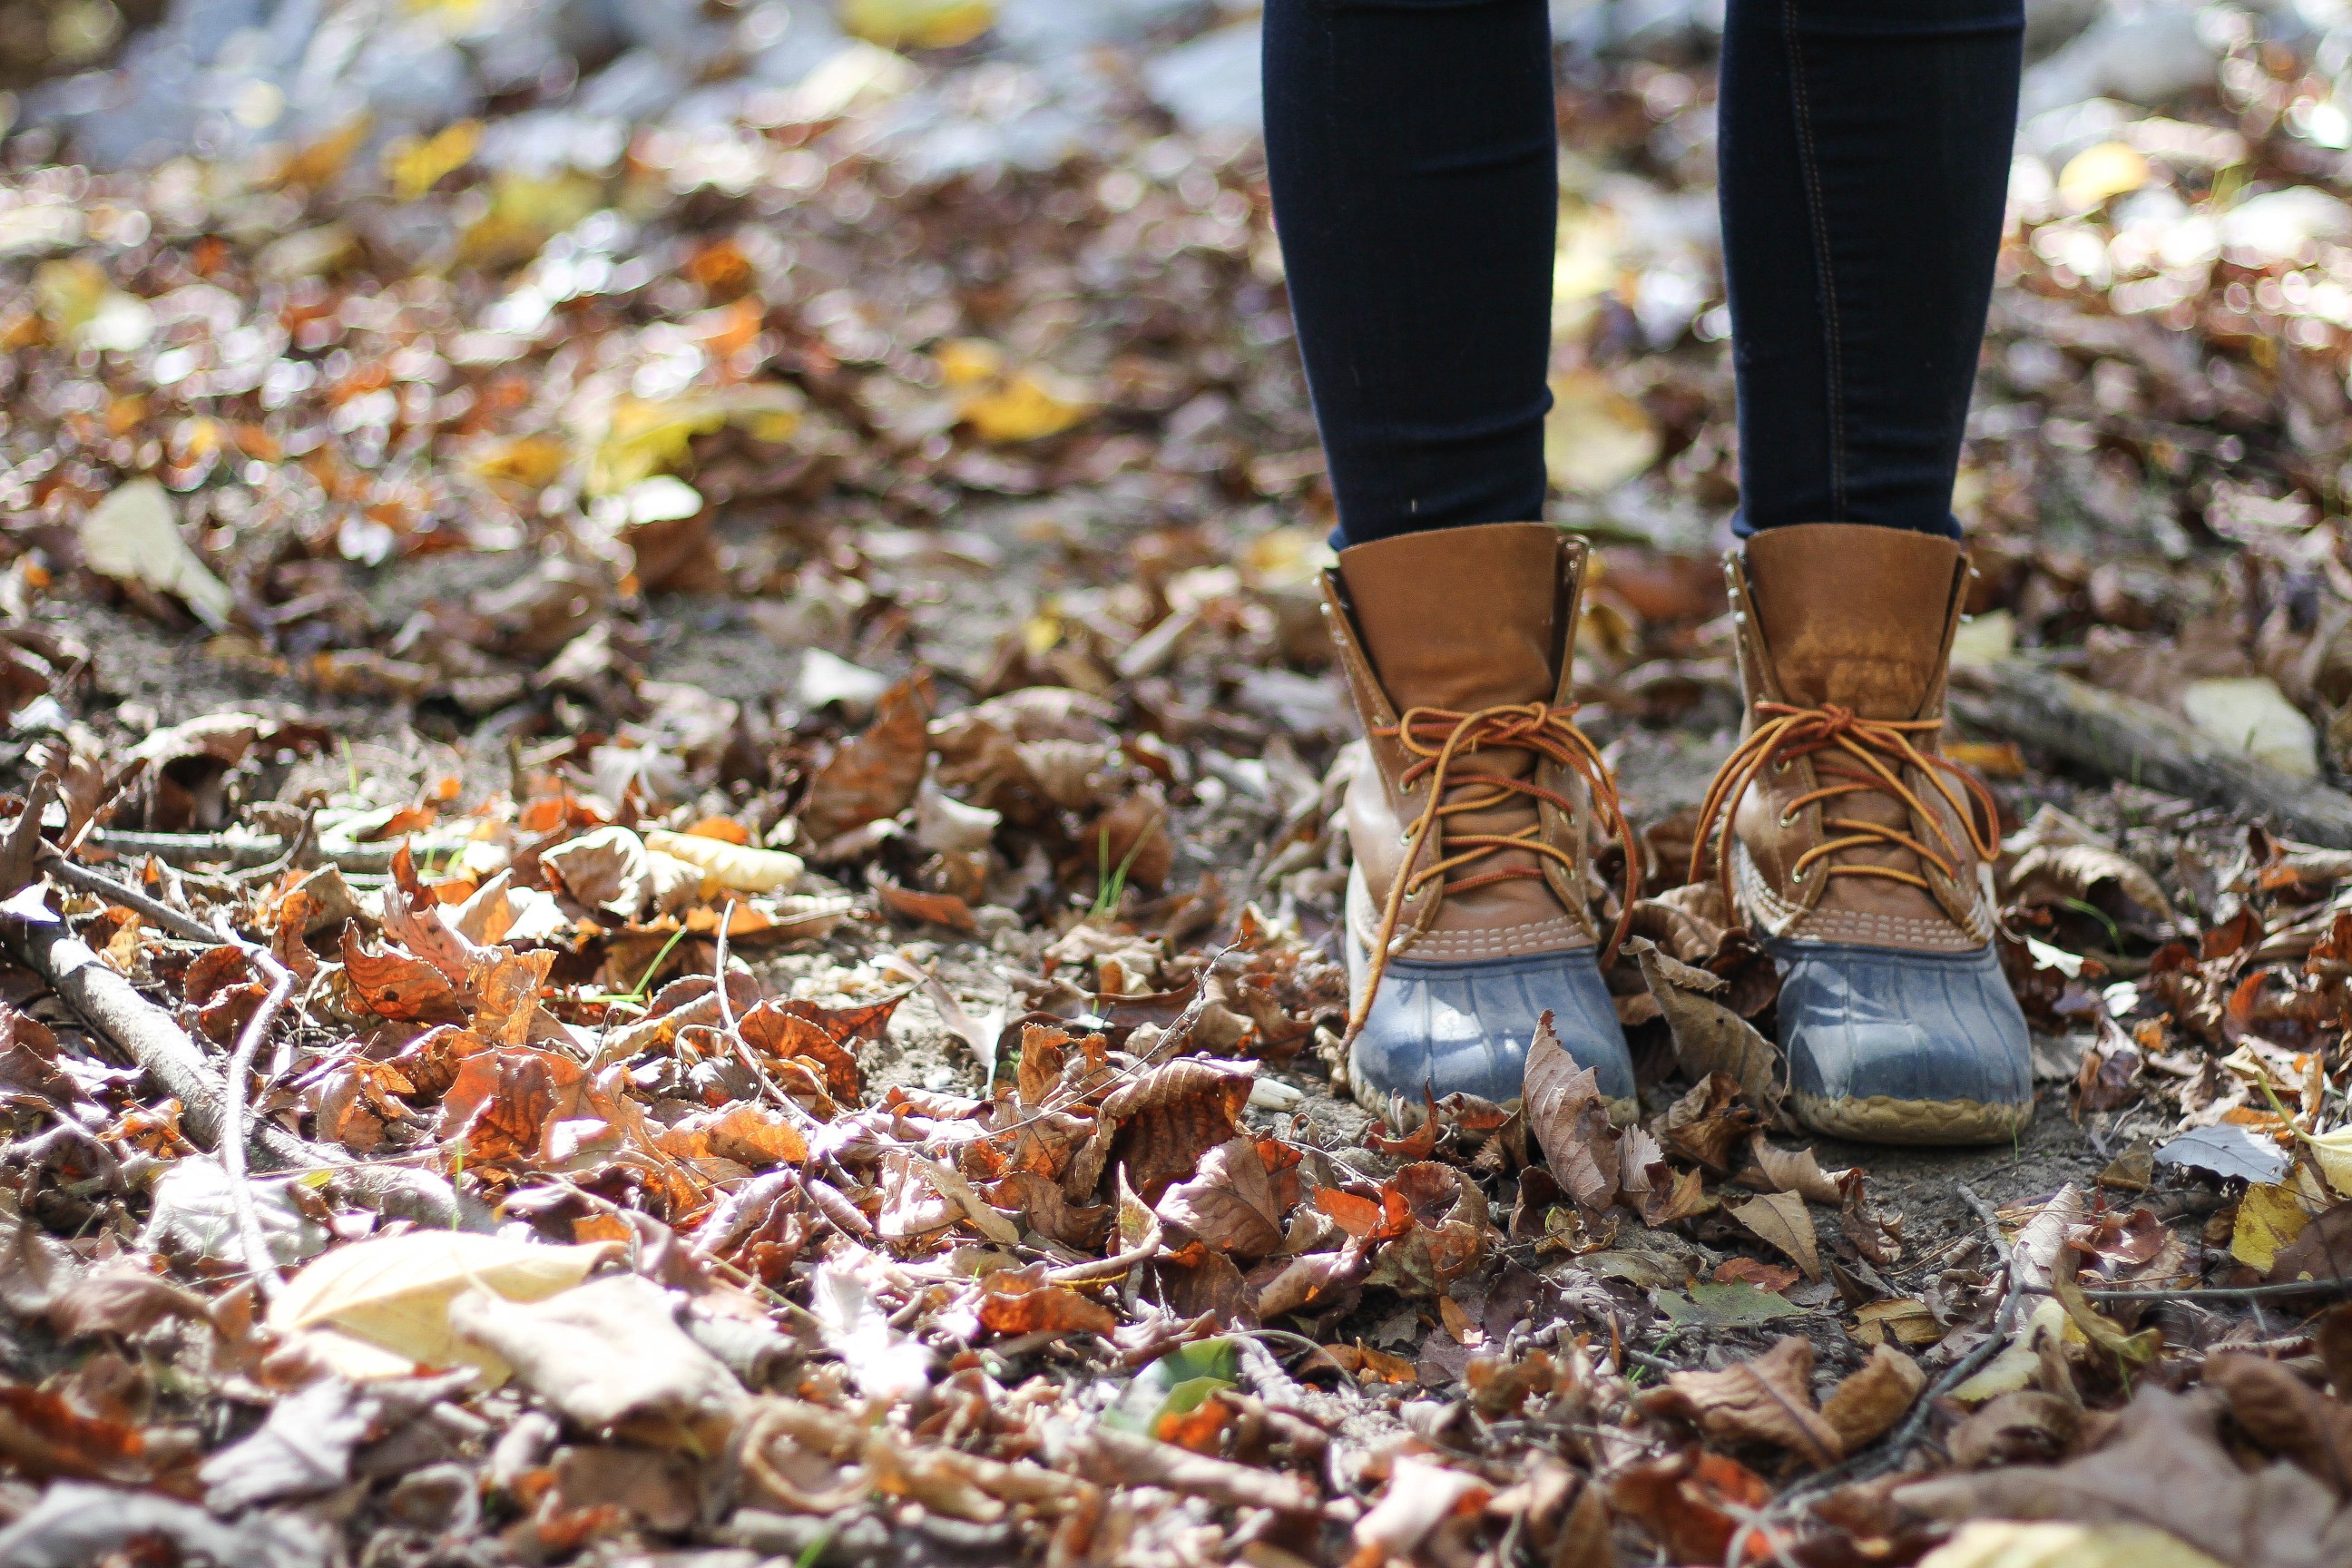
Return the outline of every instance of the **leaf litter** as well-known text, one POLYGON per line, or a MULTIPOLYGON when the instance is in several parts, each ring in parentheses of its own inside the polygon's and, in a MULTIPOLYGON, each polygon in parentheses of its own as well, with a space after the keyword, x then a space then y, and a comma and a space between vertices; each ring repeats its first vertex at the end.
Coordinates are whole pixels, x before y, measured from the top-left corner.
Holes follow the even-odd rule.
MULTIPOLYGON (((1330 520, 1252 137, 1189 99, 1053 99, 1012 4, 845 5, 837 53, 699 124, 583 116, 563 158, 516 152, 627 61, 571 60, 432 122, 322 121, 140 163, 42 87, 1 153, 0 696, 7 968, 0 973, 0 1556, 10 1562, 903 1561, 1630 1562, 2324 1563, 2348 1550, 2352 1155, 2344 1117, 2352 838, 2222 787, 2175 796, 1971 703, 2019 667, 2060 675, 2150 734, 2175 721, 2269 778, 2340 783, 2352 756, 2352 559, 2341 514, 2349 243, 2333 41, 2209 7, 2189 73, 2146 107, 2035 88, 2144 37, 2119 11, 2033 68, 1988 353, 1957 501, 1978 558, 1954 750, 2000 795, 2002 958, 2035 1026, 2042 1115, 2015 1151, 1898 1155, 1799 1141, 1781 1112, 1772 967, 1687 866, 1692 810, 1738 713, 1713 547, 1737 465, 1717 258, 1675 216, 1711 202, 1713 83, 1704 26, 1565 64, 1554 515, 1599 546, 1578 674, 1648 852, 1613 992, 1642 1070, 1630 1121, 1545 1033, 1517 1100, 1437 1100, 1407 1127, 1372 1125, 1333 1088, 1345 856, 1328 765, 1347 727, 1310 592, 1330 520), (1092 139, 1013 158, 1013 137, 1083 111, 1092 139)), ((782 71, 766 8, 710 7, 694 79, 782 71)), ((1143 68, 1240 35, 1174 11, 1085 47, 1143 68)), ((52 27, 55 58, 142 80, 144 54, 52 27)), ((411 34, 474 24, 420 6, 411 34)))

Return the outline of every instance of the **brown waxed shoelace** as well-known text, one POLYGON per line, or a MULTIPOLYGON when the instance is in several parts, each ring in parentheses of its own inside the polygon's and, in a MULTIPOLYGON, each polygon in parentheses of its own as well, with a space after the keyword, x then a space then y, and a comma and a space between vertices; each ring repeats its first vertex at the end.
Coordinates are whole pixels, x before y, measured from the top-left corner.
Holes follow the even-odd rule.
MULTIPOLYGON (((1537 702, 1493 707, 1467 713, 1434 708, 1409 708, 1393 726, 1372 727, 1371 735, 1391 740, 1414 759, 1399 779, 1407 790, 1425 776, 1429 784, 1428 802, 1406 835, 1404 858, 1389 889, 1370 960, 1370 977, 1347 1030, 1350 1041, 1361 1030, 1385 970, 1403 904, 1417 889, 1459 867, 1507 851, 1522 850, 1553 860, 1573 875, 1576 862, 1569 853, 1542 840, 1540 818, 1510 834, 1446 834, 1443 825, 1446 817, 1493 808, 1517 795, 1548 803, 1572 816, 1575 803, 1533 780, 1486 773, 1454 774, 1454 763, 1464 754, 1507 746, 1528 751, 1567 768, 1586 782, 1598 815, 1624 846, 1626 868, 1619 920, 1601 961, 1605 969, 1623 942, 1639 879, 1638 847, 1623 816, 1613 780, 1593 744, 1572 721, 1578 707, 1537 702), (1415 873, 1410 869, 1432 831, 1439 832, 1438 858, 1415 873), (1474 798, 1448 802, 1446 795, 1458 787, 1484 784, 1492 787, 1474 798)), ((1544 877, 1542 866, 1496 868, 1441 884, 1441 893, 1455 893, 1508 879, 1544 877)))
MULTIPOLYGON (((1783 809, 1783 823, 1809 805, 1862 793, 1892 795, 1931 827, 1945 854, 1896 827, 1849 818, 1827 818, 1824 826, 1848 836, 1829 839, 1800 855, 1792 869, 1799 879, 1812 862, 1853 847, 1874 847, 1905 849, 1957 880, 1960 852, 1937 817, 1881 757, 1919 769, 1954 809, 1979 857, 1989 859, 1999 854, 1997 806, 1983 784, 1954 762, 1917 749, 1910 736, 1940 730, 1942 720, 1868 721, 1839 704, 1812 708, 1759 701, 1753 710, 1763 722, 1726 759, 1700 808, 1692 853, 1690 881, 1699 880, 1712 842, 1727 908, 1735 908, 1729 840, 1738 802, 1765 766, 1834 751, 1861 763, 1869 772, 1816 764, 1816 777, 1839 781, 1800 795, 1783 809), (1948 778, 1958 780, 1969 795, 1956 793, 1948 778), (1984 830, 1972 805, 1981 805, 1984 830)), ((1925 877, 1892 867, 1830 864, 1824 876, 1873 876, 1897 880, 1934 893, 1925 877)))

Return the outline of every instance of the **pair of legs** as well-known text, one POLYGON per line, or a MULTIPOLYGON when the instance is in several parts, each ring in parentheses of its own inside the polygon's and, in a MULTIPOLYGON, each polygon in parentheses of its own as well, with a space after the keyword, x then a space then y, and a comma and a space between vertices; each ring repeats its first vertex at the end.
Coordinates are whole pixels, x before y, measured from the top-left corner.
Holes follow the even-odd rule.
MULTIPOLYGON (((1829 1131, 1957 1142, 2005 1135, 2030 1106, 2022 1020, 2000 980, 1974 868, 1990 850, 1990 803, 1937 753, 1944 668, 1966 575, 1949 502, 2001 223, 2023 33, 2021 0, 1729 0, 1720 76, 1718 159, 1740 437, 1743 553, 1732 563, 1748 733, 1709 804, 1726 896, 1783 964, 1782 1030, 1801 1111, 1829 1131)), ((1294 312, 1340 516, 1341 565, 1328 582, 1332 619, 1369 741, 1349 804, 1357 868, 1348 929, 1359 994, 1350 1032, 1358 1090, 1404 1109, 1427 1090, 1511 1094, 1541 1012, 1613 1099, 1632 1092, 1622 1041, 1592 956, 1608 936, 1591 916, 1590 849, 1614 826, 1613 787, 1573 721, 1567 679, 1582 552, 1529 521, 1541 515, 1558 158, 1545 0, 1269 0, 1265 26, 1267 158, 1294 312)))

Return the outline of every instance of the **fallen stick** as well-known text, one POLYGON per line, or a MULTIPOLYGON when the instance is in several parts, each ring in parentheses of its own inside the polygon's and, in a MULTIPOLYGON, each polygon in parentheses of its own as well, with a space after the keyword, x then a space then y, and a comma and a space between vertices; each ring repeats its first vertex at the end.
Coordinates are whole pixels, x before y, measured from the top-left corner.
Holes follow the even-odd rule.
MULTIPOLYGON (((218 1152, 230 1118, 224 1115, 228 1088, 198 1045, 167 1012, 149 1002, 60 921, 36 922, 9 918, 0 921, 0 931, 13 953, 42 978, 95 1033, 123 1054, 182 1105, 181 1128, 201 1148, 218 1152)), ((447 1229, 460 1219, 455 1191, 445 1179, 425 1172, 356 1161, 340 1149, 310 1142, 272 1121, 256 1121, 246 1127, 242 1152, 257 1171, 332 1169, 336 1188, 359 1205, 447 1229)))
MULTIPOLYGON (((94 1030, 121 1050, 182 1105, 181 1126, 201 1147, 217 1151, 224 1129, 223 1106, 226 1088, 197 1044, 169 1014, 149 1001, 62 922, 38 923, 11 920, 5 923, 9 946, 94 1030)), ((249 1129, 246 1151, 257 1168, 274 1169, 346 1163, 333 1152, 310 1144, 271 1122, 257 1121, 249 1129)))
POLYGON ((1979 731, 2016 741, 2115 779, 2267 819, 2290 837, 2334 848, 2352 848, 2352 797, 2316 781, 2296 778, 2217 743, 2160 708, 2099 689, 2017 658, 1952 668, 1949 698, 1952 711, 1979 731))
MULTIPOLYGON (((83 842, 89 847, 127 856, 150 856, 182 868, 220 864, 242 870, 267 866, 284 858, 289 844, 280 837, 235 837, 215 834, 182 834, 97 828, 83 842)), ((386 873, 402 839, 383 843, 343 847, 314 847, 320 863, 332 864, 348 873, 386 873)))

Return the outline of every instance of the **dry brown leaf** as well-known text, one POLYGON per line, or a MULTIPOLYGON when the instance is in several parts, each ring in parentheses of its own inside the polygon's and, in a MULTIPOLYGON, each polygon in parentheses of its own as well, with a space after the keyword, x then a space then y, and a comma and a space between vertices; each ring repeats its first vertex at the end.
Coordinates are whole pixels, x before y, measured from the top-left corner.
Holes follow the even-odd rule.
POLYGON ((1255 1075, 1255 1064, 1183 1058, 1150 1069, 1106 1096, 1100 1108, 1101 1124, 1112 1131, 1112 1158, 1124 1163, 1129 1180, 1147 1203, 1155 1202, 1169 1183, 1192 1174, 1202 1153, 1231 1138, 1255 1075))
POLYGON ((363 949, 355 921, 344 925, 341 948, 344 972, 357 1003, 369 1012, 395 1022, 465 1022, 470 1013, 449 977, 431 963, 394 952, 372 953, 363 949))
POLYGON ((1193 1177, 1169 1186, 1154 1208, 1163 1221, 1215 1250, 1251 1263, 1276 1250, 1283 1241, 1282 1204, 1254 1140, 1238 1136, 1203 1152, 1193 1177))
POLYGON ((1965 1470, 1983 1469, 1998 1465, 2046 1464, 2065 1457, 2082 1425, 2081 1406, 2054 1394, 2023 1389, 1999 1395, 1958 1425, 1945 1442, 1956 1467, 1965 1470))
POLYGON ((1767 1244, 1796 1261, 1810 1280, 1822 1278, 1815 1226, 1802 1198, 1792 1193, 1776 1193, 1727 1207, 1724 1212, 1767 1244))
POLYGON ((2233 1418, 2263 1449, 2294 1461, 2329 1485, 2339 1496, 2352 1496, 2352 1406, 2322 1394, 2276 1362, 2243 1352, 2225 1352, 2209 1358, 2204 1370, 2205 1384, 2221 1392, 2233 1418))
POLYGON ((1711 1438, 1728 1442, 1762 1441, 1782 1447, 1818 1468, 1834 1464, 1845 1451, 1839 1431, 1814 1405, 1810 1392, 1814 1355, 1810 1342, 1792 1334, 1780 1339, 1763 1355, 1716 1372, 1675 1372, 1668 1374, 1667 1385, 1642 1396, 1643 1408, 1654 1414, 1673 1414, 1695 1420, 1711 1438))
POLYGON ((2216 1438, 2221 1402, 2218 1393, 2179 1394, 2145 1384, 2121 1415, 2115 1438, 2095 1451, 2057 1467, 2017 1466, 1912 1483, 1893 1493, 1897 1503, 1940 1519, 1999 1518, 2141 1524, 2165 1531, 2236 1568, 2316 1568, 2352 1558, 2352 1520, 2329 1487, 2285 1461, 2249 1469, 2238 1464, 2216 1438))
POLYGON ((1598 1089, 1596 1072, 1589 1068, 1580 1068, 1555 1035, 1549 1010, 1541 1015, 1528 1056, 1525 1072, 1527 1124, 1546 1155, 1546 1162, 1563 1191, 1582 1207, 1598 1212, 1616 1200, 1620 1185, 1620 1139, 1611 1128, 1607 1103, 1598 1089))
POLYGON ((1809 1203, 1837 1206, 1845 1201, 1842 1185, 1850 1171, 1823 1172, 1812 1149, 1784 1151, 1770 1146, 1760 1130, 1751 1137, 1750 1153, 1772 1192, 1796 1194, 1809 1203))
POLYGON ((1882 1342, 1863 1367, 1841 1381, 1821 1406, 1822 1417, 1835 1429, 1845 1450, 1850 1453, 1883 1436, 1910 1410, 1927 1383, 1927 1373, 1912 1357, 1882 1342))
POLYGON ((1720 1071, 1731 1078, 1750 1102, 1769 1117, 1777 1117, 1786 1088, 1781 1079, 1782 1065, 1778 1048, 1736 1012, 1713 998, 1727 985, 1722 978, 1674 959, 1651 943, 1632 943, 1646 986, 1659 1005, 1671 1031, 1680 1066, 1696 1081, 1720 1071))
POLYGON ((886 691, 877 703, 876 720, 865 732, 837 748, 815 771, 799 816, 805 841, 821 845, 876 819, 892 817, 915 801, 929 751, 929 721, 933 702, 929 673, 919 670, 886 691))
POLYGON ((997 1333, 1015 1334, 1043 1331, 1109 1334, 1117 1325, 1117 1317, 1108 1308, 1070 1289, 1044 1282, 1041 1265, 1034 1270, 995 1272, 984 1278, 978 1311, 982 1326, 997 1333))

